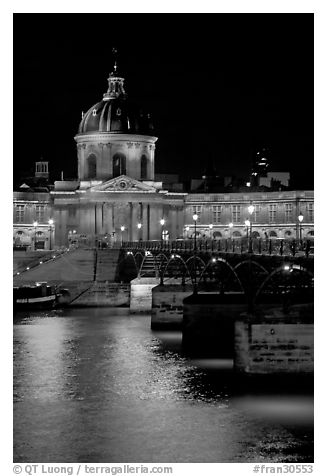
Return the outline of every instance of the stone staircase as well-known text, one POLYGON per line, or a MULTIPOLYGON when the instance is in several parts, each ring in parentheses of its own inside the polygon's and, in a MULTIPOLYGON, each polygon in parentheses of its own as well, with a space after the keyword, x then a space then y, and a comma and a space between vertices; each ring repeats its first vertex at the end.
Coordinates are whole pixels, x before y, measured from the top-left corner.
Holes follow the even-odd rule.
POLYGON ((141 277, 156 277, 155 260, 154 256, 149 252, 147 252, 147 254, 144 259, 140 274, 141 277))
POLYGON ((96 276, 96 281, 103 281, 114 282, 115 280, 116 271, 119 257, 120 249, 104 249, 100 250, 97 250, 96 276))

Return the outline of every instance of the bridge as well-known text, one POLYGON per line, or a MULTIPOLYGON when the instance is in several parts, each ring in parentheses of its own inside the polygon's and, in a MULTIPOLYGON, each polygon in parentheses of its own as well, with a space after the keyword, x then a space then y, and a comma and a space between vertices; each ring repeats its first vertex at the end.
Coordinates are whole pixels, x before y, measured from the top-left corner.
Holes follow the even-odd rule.
POLYGON ((282 300, 285 306, 292 302, 313 302, 313 268, 314 264, 313 255, 313 243, 309 241, 303 242, 292 240, 254 240, 250 243, 244 240, 228 240, 210 241, 179 240, 170 242, 154 241, 148 241, 126 242, 122 243, 117 273, 124 281, 124 273, 131 273, 132 277, 158 277, 161 286, 173 282, 182 286, 191 284, 194 292, 216 292, 222 293, 231 291, 244 293, 250 308, 261 301, 268 300, 282 300))

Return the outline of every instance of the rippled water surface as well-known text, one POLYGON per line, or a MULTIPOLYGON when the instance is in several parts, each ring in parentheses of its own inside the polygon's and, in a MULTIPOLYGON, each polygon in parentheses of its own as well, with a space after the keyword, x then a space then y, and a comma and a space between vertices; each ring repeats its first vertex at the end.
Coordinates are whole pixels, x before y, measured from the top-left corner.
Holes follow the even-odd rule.
POLYGON ((265 461, 278 462, 313 461, 312 437, 313 409, 312 396, 300 393, 272 395, 267 392, 235 392, 235 378, 232 372, 232 360, 189 360, 181 352, 181 334, 177 332, 154 333, 150 329, 150 316, 130 315, 127 310, 98 308, 94 309, 73 309, 16 315, 14 322, 14 462, 242 462, 265 461))

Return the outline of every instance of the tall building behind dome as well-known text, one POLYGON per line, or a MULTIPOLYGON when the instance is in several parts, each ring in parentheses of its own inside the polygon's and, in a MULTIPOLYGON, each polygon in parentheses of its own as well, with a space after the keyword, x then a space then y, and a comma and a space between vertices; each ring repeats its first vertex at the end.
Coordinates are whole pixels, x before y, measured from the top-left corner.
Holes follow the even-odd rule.
POLYGON ((252 159, 251 176, 251 186, 255 186, 259 185, 260 177, 266 177, 270 169, 271 161, 271 155, 269 149, 264 146, 256 151, 254 158, 252 159))

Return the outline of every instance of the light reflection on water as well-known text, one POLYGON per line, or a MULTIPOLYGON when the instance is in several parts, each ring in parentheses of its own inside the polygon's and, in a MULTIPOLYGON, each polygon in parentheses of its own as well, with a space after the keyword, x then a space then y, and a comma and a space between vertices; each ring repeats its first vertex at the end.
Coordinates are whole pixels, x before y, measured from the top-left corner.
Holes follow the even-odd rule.
POLYGON ((301 399, 286 395, 278 410, 273 409, 276 400, 265 396, 233 395, 232 360, 189 359, 181 352, 181 332, 150 332, 150 316, 129 315, 126 309, 72 309, 17 316, 14 334, 14 427, 15 461, 64 462, 116 462, 120 461, 171 462, 308 461, 312 460, 311 398, 301 399), (283 420, 284 408, 292 409, 296 418, 283 420))

